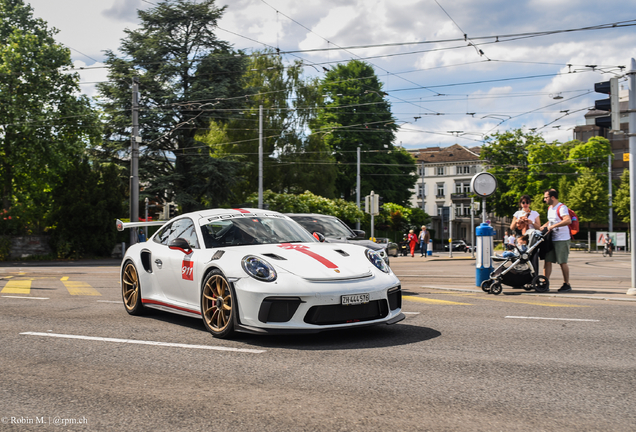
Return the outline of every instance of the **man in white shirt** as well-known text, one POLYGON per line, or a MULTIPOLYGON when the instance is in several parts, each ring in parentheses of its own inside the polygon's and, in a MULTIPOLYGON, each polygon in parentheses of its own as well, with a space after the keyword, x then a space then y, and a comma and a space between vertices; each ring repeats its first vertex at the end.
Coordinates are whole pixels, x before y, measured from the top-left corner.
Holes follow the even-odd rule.
POLYGON ((549 279, 552 271, 552 263, 557 263, 561 266, 564 282, 557 292, 570 292, 572 289, 569 283, 569 272, 568 261, 570 245, 570 233, 568 225, 572 223, 567 206, 558 201, 558 192, 554 188, 544 192, 544 200, 549 206, 547 215, 548 220, 541 228, 548 228, 548 235, 552 235, 552 241, 554 248, 546 254, 544 265, 544 276, 549 279))

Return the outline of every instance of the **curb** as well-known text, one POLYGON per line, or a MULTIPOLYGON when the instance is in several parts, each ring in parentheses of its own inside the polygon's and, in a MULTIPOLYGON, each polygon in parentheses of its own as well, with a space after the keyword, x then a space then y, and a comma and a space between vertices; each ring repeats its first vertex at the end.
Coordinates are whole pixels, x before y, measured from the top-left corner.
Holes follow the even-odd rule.
MULTIPOLYGON (((523 295, 526 296, 549 297, 567 298, 588 299, 596 300, 613 301, 617 301, 636 302, 636 298, 626 298, 604 297, 591 296, 577 295, 573 295, 569 293, 558 294, 547 292, 549 293, 540 293, 524 292, 523 295)), ((484 293, 481 289, 477 290, 457 288, 442 287, 426 286, 420 286, 423 288, 433 289, 445 291, 466 292, 471 293, 484 293)))

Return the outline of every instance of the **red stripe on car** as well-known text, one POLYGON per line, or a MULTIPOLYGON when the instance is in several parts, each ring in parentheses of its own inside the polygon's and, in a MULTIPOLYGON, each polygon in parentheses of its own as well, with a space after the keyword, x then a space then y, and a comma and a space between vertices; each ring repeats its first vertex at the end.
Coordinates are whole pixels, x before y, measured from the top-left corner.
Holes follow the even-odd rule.
POLYGON ((142 303, 147 304, 154 304, 169 307, 175 309, 192 313, 199 315, 201 315, 201 312, 199 311, 192 310, 185 308, 158 301, 149 299, 142 299, 142 303))
POLYGON ((338 268, 338 266, 327 259, 311 251, 308 246, 296 244, 285 243, 277 246, 284 249, 289 250, 296 250, 309 256, 318 261, 327 267, 327 268, 334 269, 338 268))
POLYGON ((250 211, 243 209, 237 208, 232 209, 238 211, 241 213, 250 213, 250 211))

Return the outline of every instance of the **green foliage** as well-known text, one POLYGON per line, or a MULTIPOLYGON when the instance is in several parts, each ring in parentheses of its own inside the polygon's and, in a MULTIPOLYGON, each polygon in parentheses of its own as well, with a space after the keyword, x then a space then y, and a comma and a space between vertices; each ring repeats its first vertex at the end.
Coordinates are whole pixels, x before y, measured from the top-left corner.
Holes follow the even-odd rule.
POLYGON ((316 115, 313 109, 321 98, 316 78, 305 79, 302 74, 303 66, 299 60, 291 65, 285 65, 280 57, 271 50, 251 54, 243 80, 244 93, 254 95, 244 101, 245 110, 230 120, 225 136, 216 138, 218 143, 227 143, 221 147, 225 153, 241 155, 243 163, 241 173, 243 181, 235 187, 235 195, 241 200, 258 188, 259 105, 263 105, 263 178, 264 188, 280 193, 299 194, 307 190, 322 196, 333 197, 336 172, 330 150, 319 135, 307 135, 310 120, 316 115))
POLYGON ((606 222, 608 217, 608 200, 607 181, 590 170, 585 170, 570 190, 566 198, 559 197, 560 201, 565 203, 577 213, 580 222, 606 222))
MULTIPOLYGON (((358 209, 355 204, 341 199, 330 199, 316 195, 309 191, 306 191, 300 195, 286 194, 287 193, 279 194, 268 190, 263 192, 263 202, 268 205, 271 210, 277 211, 283 213, 312 213, 325 214, 335 216, 348 223, 352 224, 364 218, 364 212, 358 209)), ((248 197, 247 203, 253 207, 256 207, 258 202, 258 194, 253 194, 248 197)))
POLYGON ((1 228, 2 232, 16 234, 29 234, 43 231, 45 227, 43 220, 49 208, 48 194, 57 177, 66 167, 69 161, 89 144, 99 142, 99 126, 96 115, 85 96, 79 96, 79 75, 68 72, 72 66, 70 51, 55 41, 56 30, 48 28, 43 20, 34 18, 32 8, 21 0, 0 0, 0 126, 0 190, 2 197, 2 207, 11 217, 13 222, 1 228))
POLYGON ((139 126, 143 141, 140 147, 139 174, 141 183, 147 184, 143 194, 157 196, 167 201, 175 200, 184 212, 221 204, 231 199, 231 192, 236 183, 240 163, 234 158, 214 158, 214 148, 196 139, 197 134, 207 129, 212 119, 225 123, 242 101, 235 96, 245 95, 241 80, 246 64, 244 57, 231 49, 227 43, 218 39, 214 33, 224 8, 217 8, 214 0, 195 2, 187 0, 163 0, 155 7, 139 13, 140 27, 134 30, 127 30, 120 49, 122 58, 110 51, 106 52, 109 69, 109 82, 99 84, 100 102, 108 120, 103 158, 120 162, 127 168, 126 158, 118 159, 130 151, 129 135, 131 100, 131 79, 135 76, 139 78, 140 100, 139 126))
POLYGON ((630 205, 630 189, 629 170, 624 170, 620 180, 620 185, 616 193, 615 198, 613 203, 616 213, 621 217, 621 221, 626 223, 630 223, 631 210, 630 205))
POLYGON ((405 232, 410 229, 419 230, 421 226, 430 223, 431 217, 419 208, 409 208, 393 203, 385 203, 382 208, 379 215, 374 220, 377 229, 384 230, 389 230, 399 232, 405 232))
POLYGON ((0 261, 5 261, 10 257, 11 247, 12 245, 11 238, 6 236, 1 236, 0 239, 0 261))
POLYGON ((116 242, 117 232, 114 221, 122 214, 127 185, 124 177, 114 165, 102 166, 92 166, 86 161, 75 161, 61 177, 60 181, 51 191, 53 211, 50 216, 53 226, 52 242, 59 258, 77 258, 88 255, 108 256, 116 242))
POLYGON ((366 195, 373 191, 384 198, 385 202, 391 202, 404 205, 409 201, 413 187, 417 179, 413 174, 416 170, 415 160, 406 151, 396 148, 393 144, 397 127, 388 102, 383 98, 382 85, 371 66, 361 61, 356 60, 343 64, 339 64, 327 73, 320 86, 320 94, 325 95, 324 108, 318 111, 317 118, 310 123, 313 134, 323 136, 324 141, 334 153, 338 169, 335 185, 337 195, 351 201, 356 194, 357 157, 356 153, 357 147, 361 147, 361 195, 366 195))

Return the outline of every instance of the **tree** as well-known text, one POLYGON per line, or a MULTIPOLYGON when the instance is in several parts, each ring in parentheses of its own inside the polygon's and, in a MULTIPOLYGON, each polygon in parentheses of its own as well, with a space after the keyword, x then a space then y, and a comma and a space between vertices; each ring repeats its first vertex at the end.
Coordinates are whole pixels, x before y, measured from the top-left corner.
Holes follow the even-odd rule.
POLYGON ((60 258, 79 258, 86 255, 108 256, 116 242, 117 233, 114 222, 121 214, 126 194, 126 180, 114 164, 102 166, 89 164, 87 160, 75 159, 62 175, 60 181, 51 191, 52 209, 50 220, 53 233, 53 245, 60 258))
POLYGON ((529 148, 533 145, 544 144, 543 137, 530 133, 524 133, 520 128, 512 131, 498 132, 485 138, 486 142, 480 153, 480 159, 486 160, 490 167, 488 171, 497 177, 498 187, 494 197, 490 201, 489 206, 498 216, 511 216, 518 208, 518 199, 525 192, 528 179, 528 163, 529 148))
POLYGON ((622 222, 630 223, 631 210, 630 205, 630 189, 629 170, 624 170, 620 180, 620 185, 616 193, 616 196, 613 204, 616 212, 621 218, 622 222))
POLYGON ((106 53, 110 82, 97 85, 101 95, 101 103, 108 119, 104 148, 111 159, 116 160, 124 153, 129 151, 131 95, 130 85, 132 77, 138 77, 140 90, 139 113, 140 134, 143 139, 140 149, 139 171, 140 183, 147 184, 143 194, 154 194, 168 201, 175 200, 185 212, 208 206, 217 206, 231 198, 231 190, 238 180, 237 175, 240 164, 236 159, 216 156, 214 148, 196 140, 197 133, 207 129, 212 120, 224 122, 232 116, 232 110, 240 106, 240 96, 244 95, 241 79, 245 70, 245 56, 233 51, 226 42, 217 39, 214 32, 224 8, 215 7, 215 0, 204 0, 198 3, 187 0, 163 0, 147 11, 139 11, 140 29, 127 31, 121 47, 122 57, 117 57, 111 50, 106 53))
POLYGON ((591 222, 606 222, 608 217, 608 198, 607 183, 598 175, 590 170, 585 170, 570 190, 568 194, 567 200, 560 197, 561 201, 566 203, 570 207, 577 213, 580 222, 587 222, 589 230, 591 222))
POLYGON ((21 0, 0 0, 0 185, 2 192, 2 207, 5 214, 22 221, 15 228, 16 233, 26 233, 44 230, 43 220, 49 208, 48 192, 59 174, 77 154, 82 152, 88 144, 98 142, 100 133, 97 117, 85 96, 79 96, 79 75, 68 72, 72 67, 70 51, 55 41, 56 30, 48 28, 43 20, 34 18, 32 8, 21 0))
POLYGON ((346 64, 339 64, 327 73, 321 84, 320 94, 325 95, 324 106, 318 112, 317 118, 310 123, 313 134, 322 136, 334 154, 338 169, 336 184, 336 195, 352 201, 356 193, 356 179, 357 147, 361 147, 361 196, 367 195, 372 190, 389 202, 405 205, 411 197, 410 189, 414 187, 417 178, 413 175, 416 170, 415 160, 405 151, 393 145, 397 128, 389 103, 385 100, 382 85, 371 66, 361 61, 354 60, 346 64))
POLYGON ((280 193, 299 194, 307 190, 324 197, 333 197, 336 171, 330 149, 318 135, 307 135, 310 120, 315 117, 315 108, 321 97, 316 78, 304 79, 302 75, 303 65, 299 60, 290 65, 283 64, 281 57, 272 51, 255 52, 250 56, 244 80, 244 93, 251 95, 245 102, 241 115, 230 120, 223 137, 216 137, 218 143, 230 143, 221 146, 226 153, 242 155, 243 165, 241 172, 244 181, 236 187, 236 195, 244 198, 258 188, 258 168, 259 106, 263 105, 263 152, 264 156, 263 173, 263 188, 280 193))

